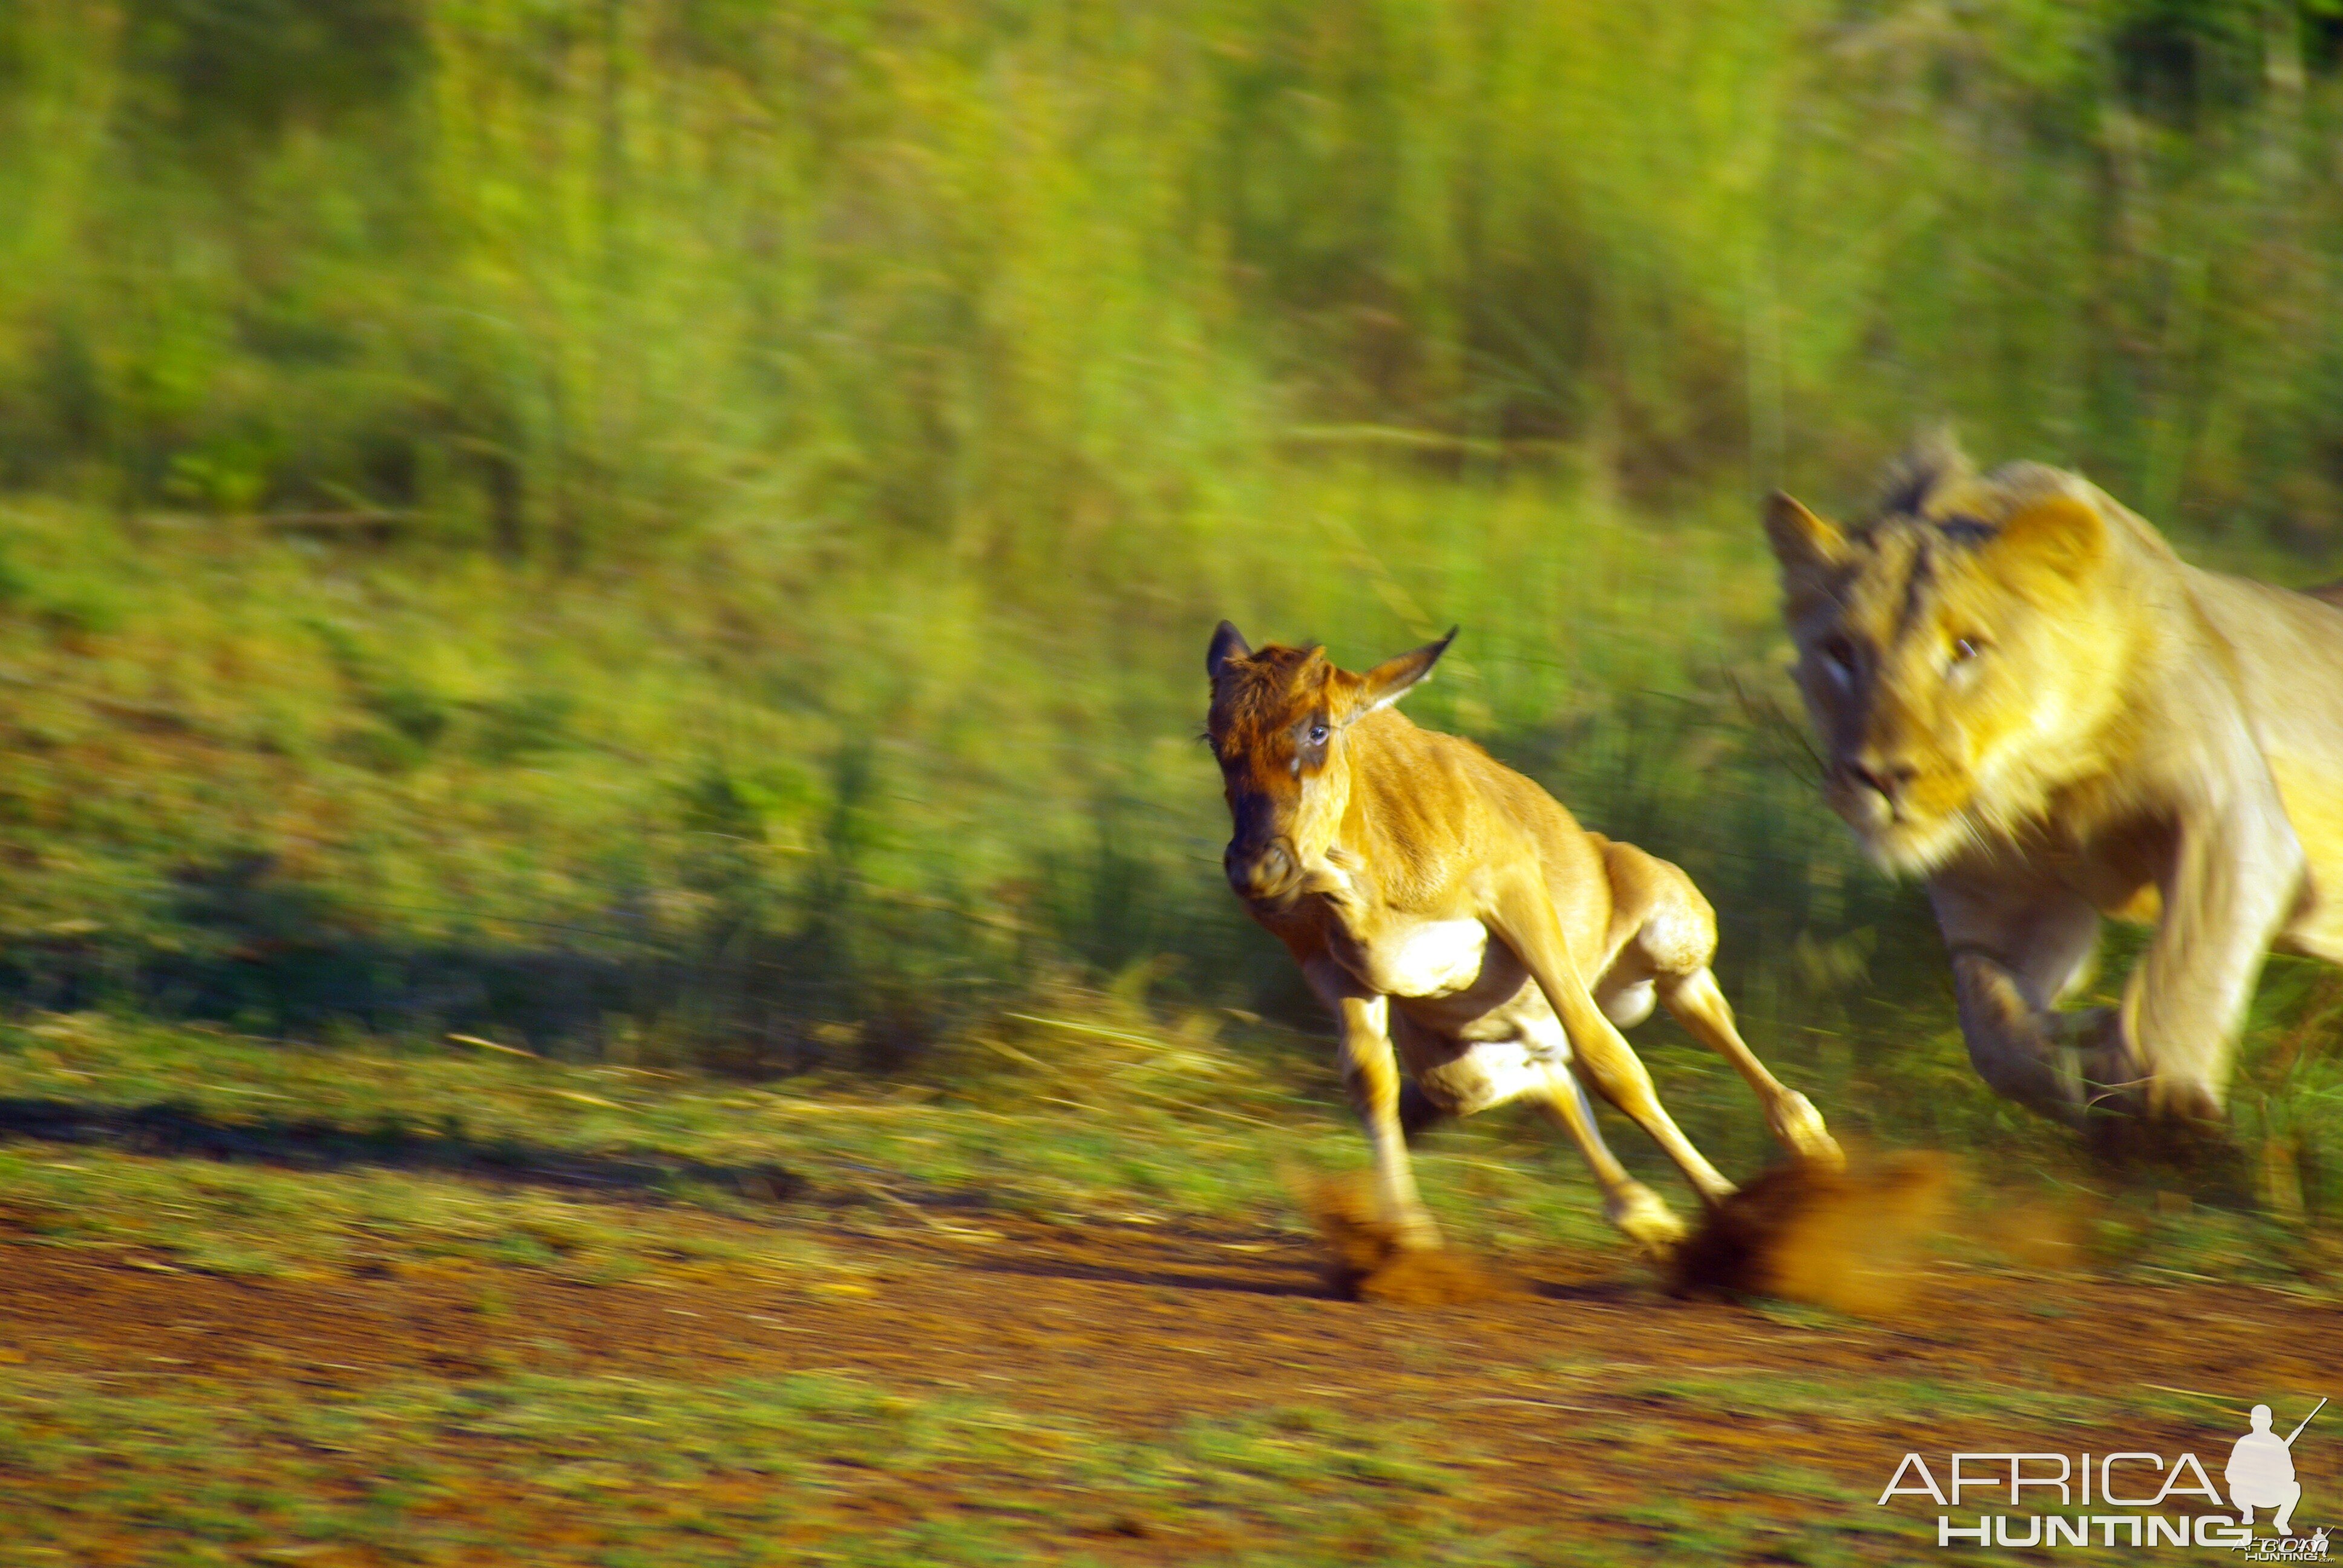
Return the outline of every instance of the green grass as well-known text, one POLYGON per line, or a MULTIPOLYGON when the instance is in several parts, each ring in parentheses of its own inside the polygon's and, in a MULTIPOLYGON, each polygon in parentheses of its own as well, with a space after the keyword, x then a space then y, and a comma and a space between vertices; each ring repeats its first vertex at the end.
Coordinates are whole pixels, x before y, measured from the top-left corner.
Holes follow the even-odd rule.
MULTIPOLYGON (((545 1562, 1007 1563, 1157 1560, 1336 1563, 1373 1549, 1429 1563, 1514 1564, 1639 1559, 1655 1550, 1757 1550, 1824 1564, 1920 1552, 1919 1524, 1849 1503, 1844 1483, 1795 1462, 1717 1462, 1711 1483, 1602 1513, 1602 1539, 1483 1524, 1476 1498, 1503 1467, 1457 1431, 1270 1403, 1136 1436, 1021 1402, 833 1373, 695 1378, 671 1362, 636 1377, 582 1369, 571 1352, 508 1321, 469 1371, 334 1386, 263 1364, 233 1379, 0 1352, 0 1509, 11 1519, 10 1562, 114 1562, 473 1561, 490 1552, 545 1562)), ((18 1137, 0 1144, 0 1223, 10 1243, 305 1292, 406 1278, 501 1320, 537 1285, 753 1288, 782 1312, 793 1299, 880 1311, 902 1284, 853 1234, 1057 1221, 1204 1224, 1302 1235, 1279 1167, 1357 1168, 1364 1148, 1331 1098, 1291 1087, 1311 1075, 1204 1035, 1153 1028, 1110 998, 1061 995, 1052 1021, 954 1069, 941 1091, 836 1073, 764 1087, 719 1077, 521 1059, 469 1046, 351 1039, 333 1047, 258 1040, 87 1012, 0 1026, 0 1115, 29 1104, 168 1109, 185 1122, 246 1134, 243 1159, 18 1137), (709 1178, 585 1192, 531 1184, 533 1171, 615 1167, 787 1168, 791 1202, 709 1178), (264 1157, 289 1128, 345 1128, 338 1161, 291 1170, 264 1157), (498 1152, 500 1174, 484 1181, 428 1161, 439 1140, 498 1152)), ((1607 1412, 1573 1418, 1573 1440, 1630 1457, 1675 1430, 1719 1442, 1771 1420, 1865 1429, 2204 1419, 2202 1402, 2148 1388, 2044 1393, 2021 1362, 2015 1385, 1973 1386, 1880 1372, 1636 1369, 1587 1347, 1524 1376, 1531 1402, 1600 1401, 1607 1412)), ((1621 1253, 1577 1162, 1537 1129, 1496 1118, 1438 1133, 1418 1164, 1427 1200, 1453 1239, 1518 1259, 1560 1249, 1621 1253)), ((2288 1253, 2286 1228, 2236 1211, 2171 1208, 2145 1191, 2111 1197, 2101 1229, 2155 1237, 2088 1248, 2076 1266, 2149 1283, 2187 1272, 2332 1301, 2332 1260, 2288 1253)), ((2003 1266, 1967 1230, 2078 1173, 2055 1166, 2030 1181, 2002 1175, 1973 1194, 1948 1255, 2003 1266)), ((1830 1313, 1765 1308, 1775 1332, 1840 1332, 1830 1313)), ((1391 1355, 1430 1373, 1453 1350, 1400 1340, 1391 1355)))
MULTIPOLYGON (((739 1230, 698 1233, 671 1216, 769 1217, 775 1186, 899 1224, 906 1205, 1061 1218, 1201 1219, 1300 1229, 1280 1166, 1295 1161, 1330 1171, 1360 1165, 1363 1148, 1332 1095, 1304 1096, 1225 1047, 1175 1036, 1093 1040, 1045 1076, 1003 1060, 1003 1072, 967 1072, 948 1095, 876 1090, 850 1077, 766 1088, 700 1076, 514 1060, 464 1048, 305 1049, 81 1015, 0 1030, 0 1102, 61 1102, 83 1109, 165 1108, 183 1121, 243 1134, 242 1161, 151 1157, 104 1143, 0 1142, 10 1225, 54 1244, 96 1248, 216 1272, 327 1276, 389 1262, 425 1266, 447 1261, 535 1267, 592 1282, 667 1266, 749 1266, 786 1282, 851 1284, 852 1273, 816 1241, 787 1232, 750 1242, 739 1230), (249 1162, 276 1151, 300 1161, 310 1148, 277 1130, 324 1125, 342 1134, 322 1145, 332 1176, 249 1162), (558 1185, 563 1171, 594 1172, 598 1161, 617 1170, 601 1196, 558 1185), (468 1150, 483 1156, 486 1181, 460 1174, 468 1150)), ((1597 1241, 1605 1231, 1584 1176, 1525 1122, 1495 1149, 1463 1132, 1423 1161, 1435 1211, 1461 1235, 1501 1246, 1597 1241)))
POLYGON ((244 1562, 352 1561, 377 1552, 418 1563, 478 1562, 484 1553, 547 1563, 956 1564, 1182 1560, 1241 1564, 1353 1563, 1366 1555, 1468 1566, 1631 1562, 1666 1551, 1765 1549, 1774 1560, 1850 1564, 1922 1544, 1915 1526, 1849 1508, 1844 1487, 1818 1473, 1776 1462, 1690 1502, 1622 1505, 1603 1537, 1475 1521, 1475 1492, 1488 1460, 1458 1436, 1286 1405, 1192 1422, 1143 1441, 971 1397, 907 1397, 851 1378, 811 1374, 709 1384, 518 1372, 449 1385, 401 1382, 322 1397, 181 1382, 167 1391, 126 1393, 94 1379, 0 1368, 0 1496, 11 1508, 15 1561, 244 1562), (1771 1512, 1785 1503, 1810 1517, 1795 1528, 1771 1512))
MULTIPOLYGON (((468 1047, 381 1040, 328 1048, 242 1039, 87 1013, 0 1027, 0 1115, 55 1105, 92 1118, 84 1142, 22 1136, 0 1145, 0 1221, 38 1241, 219 1274, 327 1279, 390 1267, 518 1267, 593 1284, 669 1269, 747 1270, 789 1289, 857 1292, 868 1273, 799 1227, 741 1229, 806 1200, 884 1226, 980 1223, 985 1212, 1079 1223, 1105 1219, 1228 1223, 1305 1234, 1285 1171, 1359 1169, 1366 1152, 1325 1071, 1202 1034, 1148 1030, 1101 999, 1061 998, 1068 1015, 1001 1054, 955 1064, 944 1088, 877 1085, 848 1073, 761 1086, 707 1075, 519 1060, 468 1047)), ((2027 1174, 1981 1169, 1948 1243, 1957 1255, 2000 1262, 1996 1221, 2010 1202, 2062 1203, 2087 1190, 2080 1261, 2121 1276, 2268 1281, 2315 1299, 2329 1292, 2330 1251, 2278 1218, 2111 1180, 2046 1137, 2027 1174)), ((1501 1113, 1436 1131, 1415 1153, 1426 1201, 1453 1239, 1497 1252, 1618 1248, 1580 1161, 1536 1119, 1501 1113)), ((1613 1136, 1628 1161, 1689 1212, 1690 1194, 1631 1128, 1613 1136)), ((1755 1114, 1704 1096, 1684 1097, 1688 1124, 1755 1114)), ((1780 1306, 1790 1326, 1831 1318, 1780 1306)))
POLYGON ((548 1563, 989 1563, 1089 1558, 1084 1539, 1268 1538, 1276 1546, 1211 1553, 1215 1561, 1339 1563, 1367 1541, 1452 1562, 1519 1561, 1474 1550, 1456 1473, 1468 1455, 1423 1453, 1403 1431, 1364 1427, 1324 1412, 1281 1408, 1193 1423, 1144 1442, 973 1398, 904 1397, 857 1379, 808 1375, 711 1383, 522 1373, 447 1383, 400 1382, 331 1396, 185 1382, 167 1392, 123 1394, 98 1379, 0 1368, 0 1502, 10 1513, 12 1562, 78 1561, 127 1547, 140 1562, 299 1561, 304 1553, 386 1553, 403 1562, 461 1563, 493 1556, 548 1563))

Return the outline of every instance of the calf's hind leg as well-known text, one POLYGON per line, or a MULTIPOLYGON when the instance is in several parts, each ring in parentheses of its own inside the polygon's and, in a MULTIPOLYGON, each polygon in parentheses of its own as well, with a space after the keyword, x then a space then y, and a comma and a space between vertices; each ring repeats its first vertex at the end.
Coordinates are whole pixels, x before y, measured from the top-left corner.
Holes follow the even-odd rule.
POLYGON ((1707 1203, 1715 1206, 1735 1190, 1687 1139, 1659 1101, 1649 1072, 1597 1004, 1575 968, 1549 889, 1544 883, 1523 879, 1502 890, 1485 919, 1493 934, 1514 950, 1543 991, 1570 1044, 1572 1067, 1587 1084, 1602 1094, 1651 1136, 1707 1203))
POLYGON ((1654 1192, 1629 1174, 1603 1140, 1585 1091, 1572 1071, 1563 1068, 1551 1074, 1548 1087, 1535 1097, 1540 1110, 1573 1141, 1604 1193, 1605 1217, 1647 1256, 1664 1261, 1686 1235, 1684 1224, 1654 1192))
POLYGON ((1709 969, 1704 966, 1688 975, 1664 977, 1661 992, 1664 1004, 1694 1036, 1732 1063, 1760 1097, 1772 1134, 1796 1158, 1831 1170, 1845 1169, 1845 1155, 1829 1133, 1819 1112, 1804 1094, 1788 1089, 1775 1079, 1739 1036, 1730 1008, 1709 969))
POLYGON ((1732 1010, 1708 967, 1717 943, 1714 910, 1681 869, 1628 844, 1605 845, 1606 868, 1613 884, 1615 911, 1634 923, 1613 969, 1653 975, 1661 1004, 1696 1039, 1734 1065, 1761 1101, 1771 1132, 1797 1159, 1832 1169, 1843 1169, 1845 1158, 1810 1100, 1779 1082, 1739 1035, 1732 1010))

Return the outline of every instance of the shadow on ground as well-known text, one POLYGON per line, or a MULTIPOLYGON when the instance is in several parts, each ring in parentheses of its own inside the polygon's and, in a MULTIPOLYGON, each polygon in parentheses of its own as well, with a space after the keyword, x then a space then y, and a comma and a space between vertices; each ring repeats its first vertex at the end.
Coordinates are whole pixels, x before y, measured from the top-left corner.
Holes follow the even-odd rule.
POLYGON ((654 1154, 585 1153, 508 1139, 475 1139, 453 1126, 427 1131, 389 1118, 364 1129, 317 1118, 222 1120, 176 1101, 126 1107, 35 1098, 0 1098, 0 1139, 26 1139, 80 1145, 104 1145, 150 1155, 186 1156, 313 1171, 364 1166, 456 1174, 489 1181, 651 1196, 673 1192, 686 1184, 712 1185, 757 1201, 779 1202, 804 1195, 805 1181, 784 1167, 771 1164, 715 1164, 654 1154))
POLYGON ((1215 1271, 1202 1263, 1186 1268, 1168 1260, 1162 1266, 1116 1264, 1068 1255, 1047 1255, 1039 1257, 980 1258, 963 1265, 986 1273, 1081 1282, 1189 1291, 1206 1291, 1274 1297, 1330 1298, 1334 1294, 1316 1271, 1302 1271, 1288 1267, 1272 1273, 1267 1268, 1249 1272, 1215 1271))

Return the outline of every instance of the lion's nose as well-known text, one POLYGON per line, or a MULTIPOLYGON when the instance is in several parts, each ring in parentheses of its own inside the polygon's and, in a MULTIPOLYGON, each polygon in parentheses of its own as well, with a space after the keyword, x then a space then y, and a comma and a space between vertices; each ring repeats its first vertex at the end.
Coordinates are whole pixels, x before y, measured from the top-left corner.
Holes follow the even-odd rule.
POLYGON ((1917 775, 1918 769, 1910 763, 1870 759, 1855 759, 1845 763, 1845 770, 1854 780, 1876 792, 1892 805, 1898 804, 1917 775))

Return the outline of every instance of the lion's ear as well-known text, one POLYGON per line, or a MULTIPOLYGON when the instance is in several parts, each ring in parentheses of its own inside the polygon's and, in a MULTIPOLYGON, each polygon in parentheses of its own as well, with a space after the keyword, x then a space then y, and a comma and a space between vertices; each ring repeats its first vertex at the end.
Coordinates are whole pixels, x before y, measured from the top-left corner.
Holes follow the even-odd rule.
POLYGON ((2081 578, 2098 562, 2107 545, 2107 525, 2097 509, 2083 499, 2069 496, 2054 496, 2030 503, 2005 519, 1990 547, 1992 553, 2006 561, 2051 572, 2070 581, 2081 578))
POLYGON ((1767 501, 1765 518, 1766 532, 1775 555, 1785 573, 1796 573, 1831 567, 1843 561, 1846 553, 1846 537, 1835 527, 1783 491, 1775 491, 1767 501))

